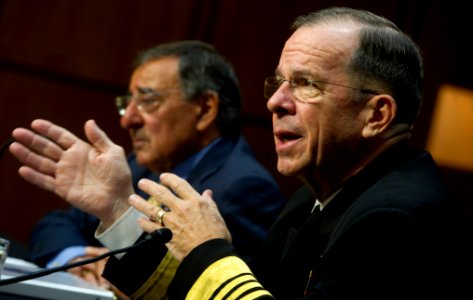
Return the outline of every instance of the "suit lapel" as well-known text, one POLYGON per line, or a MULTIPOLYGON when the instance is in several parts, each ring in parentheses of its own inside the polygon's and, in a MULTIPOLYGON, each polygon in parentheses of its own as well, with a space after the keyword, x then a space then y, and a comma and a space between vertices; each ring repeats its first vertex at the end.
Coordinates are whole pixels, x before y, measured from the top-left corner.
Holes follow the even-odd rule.
POLYGON ((201 160, 191 171, 187 179, 194 187, 198 191, 208 187, 201 187, 200 184, 207 178, 219 170, 222 166, 226 160, 233 147, 233 143, 230 139, 222 138, 219 142, 210 149, 201 160))

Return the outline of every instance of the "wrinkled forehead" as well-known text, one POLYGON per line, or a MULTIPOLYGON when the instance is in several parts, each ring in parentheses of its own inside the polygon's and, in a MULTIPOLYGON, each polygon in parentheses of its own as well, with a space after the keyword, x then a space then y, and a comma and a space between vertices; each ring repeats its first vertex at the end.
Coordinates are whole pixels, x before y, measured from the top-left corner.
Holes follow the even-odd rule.
POLYGON ((306 25, 296 30, 286 42, 282 52, 278 68, 280 72, 282 68, 301 69, 313 69, 313 68, 325 70, 341 69, 345 66, 353 52, 358 46, 358 33, 360 27, 352 23, 333 23, 327 24, 323 23, 314 25, 306 25))

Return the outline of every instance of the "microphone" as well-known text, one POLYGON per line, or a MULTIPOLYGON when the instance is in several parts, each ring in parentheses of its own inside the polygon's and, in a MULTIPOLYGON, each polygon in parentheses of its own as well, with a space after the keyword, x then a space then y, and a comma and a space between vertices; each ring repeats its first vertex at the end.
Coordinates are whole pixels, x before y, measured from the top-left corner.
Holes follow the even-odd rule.
POLYGON ((172 231, 169 229, 165 227, 162 228, 154 231, 150 233, 145 236, 144 241, 142 241, 138 244, 143 244, 145 240, 146 241, 149 241, 154 240, 158 242, 160 242, 164 244, 168 242, 172 239, 172 231))
POLYGON ((42 270, 28 274, 14 277, 2 280, 0 280, 0 286, 6 285, 40 277, 54 273, 59 271, 63 271, 70 268, 76 267, 95 262, 112 255, 120 253, 129 251, 137 248, 151 241, 159 242, 164 244, 168 242, 172 239, 172 233, 170 229, 166 228, 163 228, 156 230, 151 233, 146 235, 143 240, 142 240, 137 243, 130 246, 110 251, 101 255, 96 257, 57 267, 42 270))

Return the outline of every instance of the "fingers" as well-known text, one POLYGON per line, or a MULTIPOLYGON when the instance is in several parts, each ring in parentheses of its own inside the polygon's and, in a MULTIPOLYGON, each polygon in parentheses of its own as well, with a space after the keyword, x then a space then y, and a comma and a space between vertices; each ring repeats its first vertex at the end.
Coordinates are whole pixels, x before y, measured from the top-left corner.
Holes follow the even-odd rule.
POLYGON ((22 178, 23 178, 27 181, 39 187, 48 191, 54 192, 56 187, 55 180, 56 179, 52 176, 43 174, 44 173, 39 172, 34 169, 27 166, 21 166, 18 172, 22 178))
POLYGON ((185 180, 174 174, 170 173, 162 173, 160 176, 160 183, 168 187, 178 195, 182 199, 189 199, 200 196, 198 192, 185 180))
MULTIPOLYGON (((129 198, 129 203, 142 213, 148 217, 147 219, 140 220, 140 226, 147 232, 151 232, 164 226, 169 223, 164 221, 165 216, 168 213, 174 212, 178 214, 182 214, 182 200, 197 200, 201 198, 200 194, 196 192, 194 188, 185 180, 171 173, 162 173, 160 179, 162 184, 159 184, 148 179, 141 179, 138 183, 139 188, 141 189, 149 195, 157 202, 166 207, 165 211, 161 206, 157 206, 143 199, 137 195, 131 195, 129 198)), ((205 200, 213 202, 212 197, 212 192, 208 190, 204 192, 203 196, 205 200)))
MULTIPOLYGON (((92 273, 95 277, 96 284, 107 289, 110 285, 106 279, 101 276, 105 267, 108 257, 105 258, 100 260, 96 262, 89 264, 83 266, 84 268, 82 276, 87 275, 87 273, 92 273)), ((85 257, 90 258, 97 257, 106 253, 109 252, 109 249, 104 247, 98 247, 86 246, 85 249, 85 257)))
MULTIPOLYGON (((176 207, 176 202, 177 198, 169 189, 164 186, 153 181, 148 179, 141 179, 138 183, 138 187, 149 195, 153 197, 157 202, 167 207, 171 210, 176 207)), ((146 203, 146 207, 154 207, 154 209, 159 208, 147 202, 146 203)), ((174 175, 173 176, 184 182, 184 180, 174 175)), ((150 214, 142 211, 145 215, 150 216, 150 214)), ((194 189, 189 186, 192 190, 194 189)))
POLYGON ((12 131, 12 137, 17 141, 10 145, 9 151, 24 164, 42 172, 48 174, 53 174, 56 168, 55 164, 61 157, 65 149, 69 148, 76 142, 80 140, 71 133, 63 128, 53 124, 48 121, 38 119, 31 122, 31 127, 34 131, 23 128, 18 128, 12 131))
POLYGON ((55 161, 59 160, 63 151, 64 150, 55 143, 41 135, 30 130, 23 128, 18 128, 12 131, 12 136, 16 141, 16 145, 22 145, 30 152, 35 151, 33 152, 39 153, 48 158, 55 161))
POLYGON ((40 134, 44 136, 53 141, 64 149, 68 149, 75 143, 81 140, 73 134, 64 128, 54 124, 46 120, 38 119, 31 122, 31 128, 40 134))
POLYGON ((106 152, 112 147, 117 145, 112 142, 108 137, 104 131, 98 126, 94 120, 89 120, 85 123, 84 128, 84 130, 87 138, 94 146, 99 152, 106 152))
POLYGON ((133 206, 139 211, 145 215, 149 218, 154 219, 157 215, 158 211, 162 210, 162 208, 149 203, 145 200, 139 196, 135 194, 132 194, 129 198, 129 203, 133 206))
MULTIPOLYGON (((54 191, 55 187, 55 173, 57 169, 57 161, 62 157, 63 149, 53 142, 42 136, 30 130, 22 128, 18 128, 12 132, 12 136, 18 142, 14 142, 9 146, 9 150, 23 165, 18 172, 23 178, 33 184, 49 191, 54 191)), ((40 125, 41 130, 46 130, 41 126, 48 126, 39 121, 31 123, 36 126, 40 125)))
POLYGON ((213 194, 212 190, 208 189, 204 191, 202 195, 203 198, 208 200, 212 200, 213 202, 212 196, 213 198, 213 194))
MULTIPOLYGON (((99 286, 100 284, 100 278, 101 276, 95 272, 95 268, 94 264, 90 264, 82 266, 73 268, 67 271, 77 276, 94 285, 99 286)), ((87 259, 89 257, 79 257, 71 261, 74 262, 80 261, 84 259, 87 259)))
POLYGON ((172 240, 165 244, 176 259, 181 260, 185 257, 196 247, 206 241, 216 238, 223 238, 231 241, 231 237, 215 202, 212 198, 212 192, 209 190, 204 191, 201 195, 194 190, 185 180, 175 175, 168 173, 163 173, 160 177, 160 185, 154 182, 146 179, 139 180, 138 187, 150 195, 158 202, 170 209, 168 213, 161 214, 161 218, 164 218, 163 224, 159 224, 159 212, 163 212, 163 208, 152 205, 137 195, 133 195, 129 197, 129 203, 139 211, 147 216, 156 217, 156 222, 152 222, 149 218, 140 218, 138 221, 141 228, 146 232, 150 233, 165 226, 172 231, 172 240))
POLYGON ((162 173, 160 176, 160 185, 152 181, 147 179, 143 179, 138 182, 138 187, 154 198, 158 202, 168 207, 172 211, 174 207, 175 209, 177 204, 176 199, 190 200, 199 197, 200 197, 199 193, 185 180, 174 174, 170 173, 162 173))
POLYGON ((119 300, 131 300, 131 298, 126 295, 122 292, 116 287, 115 286, 110 284, 109 288, 108 289, 114 293, 119 300))
POLYGON ((108 289, 110 286, 109 282, 104 278, 100 275, 102 274, 88 269, 84 268, 80 270, 80 273, 74 272, 75 275, 80 277, 86 281, 96 286, 99 286, 103 288, 108 289))
POLYGON ((43 156, 32 151, 26 146, 18 142, 13 142, 9 147, 10 153, 14 155, 21 163, 25 165, 33 168, 42 172, 46 174, 53 175, 56 169, 56 161, 48 157, 43 156))
POLYGON ((138 221, 139 226, 146 232, 149 233, 155 232, 153 231, 163 228, 163 226, 155 222, 153 222, 146 218, 139 218, 138 221))
POLYGON ((163 208, 154 205, 149 203, 138 195, 133 194, 129 198, 129 203, 139 211, 149 218, 143 218, 139 219, 139 224, 141 228, 145 231, 149 233, 155 230, 164 227, 159 223, 151 220, 156 217, 160 211, 163 211, 163 208))
MULTIPOLYGON (((110 286, 109 282, 104 278, 101 275, 105 267, 105 263, 107 262, 108 258, 103 259, 93 263, 86 264, 82 266, 76 267, 68 271, 80 277, 88 282, 101 287, 105 288, 109 288, 110 286)), ((85 248, 85 254, 86 255, 74 258, 71 262, 76 262, 96 257, 108 252, 108 249, 104 247, 93 247, 89 246, 85 248)))
POLYGON ((104 278, 99 274, 92 271, 88 269, 83 268, 81 269, 77 269, 69 272, 81 278, 91 284, 97 286, 101 287, 105 289, 109 289, 113 291, 115 291, 111 289, 112 285, 104 278))
POLYGON ((99 277, 93 272, 89 270, 82 270, 80 274, 80 277, 84 279, 84 280, 97 286, 100 286, 99 277))

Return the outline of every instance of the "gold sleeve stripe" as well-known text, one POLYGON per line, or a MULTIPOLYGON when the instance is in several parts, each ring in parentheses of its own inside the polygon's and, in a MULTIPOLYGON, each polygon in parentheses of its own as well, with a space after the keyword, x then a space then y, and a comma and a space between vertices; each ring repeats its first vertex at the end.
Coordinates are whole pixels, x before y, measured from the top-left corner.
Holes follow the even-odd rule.
POLYGON ((167 299, 166 291, 169 285, 172 280, 179 265, 179 261, 173 257, 169 251, 168 251, 163 259, 157 268, 150 277, 131 297, 133 299, 152 299, 156 300, 161 299, 167 299))
POLYGON ((260 285, 254 278, 253 274, 246 274, 246 273, 241 276, 237 276, 230 279, 225 282, 220 286, 221 288, 215 291, 211 298, 216 300, 225 299, 229 295, 243 289, 252 288, 260 285), (257 283, 254 285, 251 283, 257 283))
POLYGON ((269 292, 265 291, 262 287, 257 281, 253 280, 254 281, 241 283, 237 288, 233 289, 226 294, 217 295, 216 297, 211 299, 217 300, 232 299, 240 299, 246 297, 249 299, 255 299, 261 296, 260 294, 265 295, 270 295, 269 292))
POLYGON ((208 267, 201 275, 194 284, 187 295, 186 299, 191 300, 196 300, 211 299, 215 300, 232 299, 255 299, 265 295, 270 296, 269 292, 265 291, 259 282, 255 278, 246 264, 239 258, 234 256, 230 256, 217 261, 208 267))
POLYGON ((245 295, 241 295, 239 299, 242 300, 251 300, 258 299, 265 296, 265 300, 267 296, 268 297, 275 299, 273 297, 268 291, 259 289, 260 290, 255 290, 245 295))

